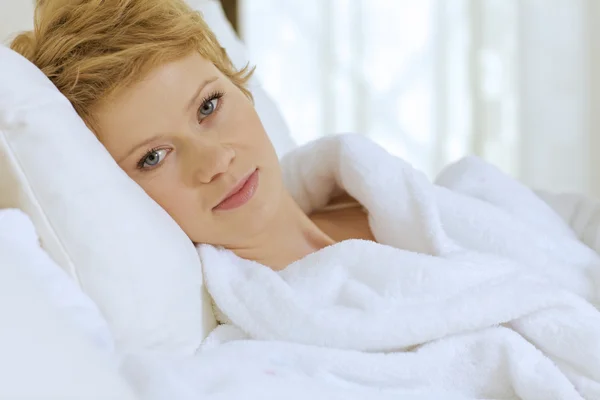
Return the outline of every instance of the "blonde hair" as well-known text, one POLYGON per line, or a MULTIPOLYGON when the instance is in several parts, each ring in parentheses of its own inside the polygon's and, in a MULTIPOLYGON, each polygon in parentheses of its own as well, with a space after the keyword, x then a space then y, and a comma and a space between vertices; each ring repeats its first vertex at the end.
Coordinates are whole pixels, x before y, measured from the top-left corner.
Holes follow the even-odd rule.
POLYGON ((237 70, 200 14, 191 9, 183 0, 38 0, 36 5, 34 30, 20 34, 11 42, 11 48, 24 56, 39 68, 70 101, 79 115, 94 130, 92 110, 95 105, 122 89, 142 79, 156 66, 183 58, 195 51, 212 63, 251 99, 246 84, 253 72, 247 64, 242 70, 237 70))

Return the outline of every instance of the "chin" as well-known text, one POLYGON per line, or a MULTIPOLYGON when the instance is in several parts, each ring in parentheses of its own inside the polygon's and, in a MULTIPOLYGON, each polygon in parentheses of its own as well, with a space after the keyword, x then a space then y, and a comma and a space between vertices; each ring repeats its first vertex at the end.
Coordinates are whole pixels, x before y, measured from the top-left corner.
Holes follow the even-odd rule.
POLYGON ((246 215, 240 218, 240 225, 245 227, 244 231, 250 231, 253 233, 258 233, 264 229, 276 215, 279 209, 281 198, 280 190, 278 190, 267 182, 263 182, 265 185, 259 185, 255 194, 251 200, 244 206, 239 209, 239 212, 246 215))

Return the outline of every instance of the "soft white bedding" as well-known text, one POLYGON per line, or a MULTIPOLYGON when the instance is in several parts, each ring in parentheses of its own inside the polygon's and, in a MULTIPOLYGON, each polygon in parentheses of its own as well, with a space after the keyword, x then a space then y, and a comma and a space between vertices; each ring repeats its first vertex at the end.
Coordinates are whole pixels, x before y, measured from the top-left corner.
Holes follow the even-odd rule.
POLYGON ((449 166, 432 185, 422 174, 365 139, 351 135, 324 139, 294 152, 283 161, 288 187, 306 212, 324 205, 332 194, 344 189, 368 209, 372 231, 381 244, 363 241, 345 241, 304 258, 279 273, 225 251, 206 246, 199 247, 207 286, 217 307, 222 324, 212 333, 193 359, 165 359, 153 354, 128 356, 123 369, 146 399, 250 399, 254 398, 319 399, 600 399, 600 257, 582 242, 564 220, 531 191, 474 157, 449 166))
POLYGON ((0 209, 0 400, 134 400, 133 391, 117 372, 118 360, 113 356, 114 340, 106 322, 93 302, 81 292, 74 282, 48 256, 39 246, 38 238, 31 220, 21 211, 10 209, 0 209))
MULTIPOLYGON (((598 204, 578 196, 544 196, 550 207, 529 190, 478 159, 469 158, 447 168, 432 185, 418 172, 357 135, 324 139, 293 153, 283 161, 288 187, 306 212, 323 205, 330 196, 343 188, 367 207, 375 236, 382 244, 360 241, 345 241, 301 260, 279 273, 207 245, 198 248, 205 267, 205 277, 223 325, 214 330, 193 358, 154 353, 122 354, 122 371, 142 399, 398 399, 600 399, 600 374, 599 255, 589 247, 598 248, 598 204)), ((96 307, 38 246, 31 222, 20 212, 4 211, 0 220, 0 239, 15 252, 22 252, 22 268, 72 324, 97 345, 97 349, 112 353, 112 337, 96 307)))

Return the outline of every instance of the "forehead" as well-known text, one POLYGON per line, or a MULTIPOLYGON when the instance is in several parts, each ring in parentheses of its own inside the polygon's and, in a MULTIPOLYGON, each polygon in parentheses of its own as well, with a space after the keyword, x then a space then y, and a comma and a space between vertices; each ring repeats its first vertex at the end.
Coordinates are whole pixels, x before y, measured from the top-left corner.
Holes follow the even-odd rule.
POLYGON ((213 64, 196 53, 181 59, 161 65, 151 70, 145 78, 121 90, 96 107, 93 112, 98 137, 116 159, 132 147, 156 134, 167 134, 172 130, 177 130, 177 123, 183 123, 187 113, 187 106, 201 84, 212 77, 223 76, 213 64))

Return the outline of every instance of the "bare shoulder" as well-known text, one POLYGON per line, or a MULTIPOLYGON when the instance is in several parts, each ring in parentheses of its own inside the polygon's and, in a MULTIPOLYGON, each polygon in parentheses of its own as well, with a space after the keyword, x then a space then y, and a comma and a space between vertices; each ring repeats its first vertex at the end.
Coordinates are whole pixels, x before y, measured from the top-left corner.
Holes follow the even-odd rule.
POLYGON ((345 193, 344 195, 333 198, 325 208, 312 213, 309 217, 320 229, 334 240, 339 242, 344 240, 353 239, 375 240, 370 228, 367 214, 359 203, 355 199, 345 193))

